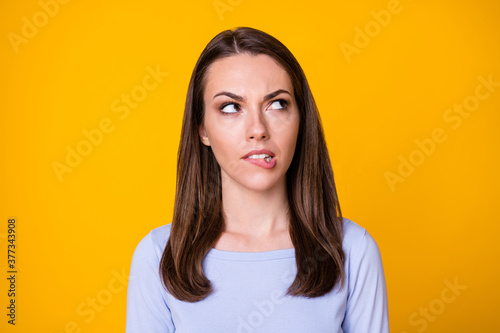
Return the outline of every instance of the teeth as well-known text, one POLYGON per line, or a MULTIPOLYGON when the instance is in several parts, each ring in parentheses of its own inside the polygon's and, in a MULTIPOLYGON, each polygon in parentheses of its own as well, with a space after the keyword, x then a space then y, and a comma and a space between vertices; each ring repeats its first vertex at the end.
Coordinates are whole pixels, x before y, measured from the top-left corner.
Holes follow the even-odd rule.
POLYGON ((264 159, 268 162, 270 162, 272 158, 270 155, 264 154, 258 154, 260 155, 254 154, 256 155, 251 155, 247 158, 252 159, 264 159))
POLYGON ((270 156, 266 154, 262 154, 258 155, 256 154, 254 155, 250 155, 248 158, 256 159, 270 157, 270 156))

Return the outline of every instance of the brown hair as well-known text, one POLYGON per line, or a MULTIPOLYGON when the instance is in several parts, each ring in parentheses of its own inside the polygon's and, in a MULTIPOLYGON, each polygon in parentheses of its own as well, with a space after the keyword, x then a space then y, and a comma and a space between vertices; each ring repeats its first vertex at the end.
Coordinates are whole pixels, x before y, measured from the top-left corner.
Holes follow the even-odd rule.
POLYGON ((208 67, 218 59, 244 53, 252 55, 264 54, 270 56, 286 70, 291 80, 300 116, 299 131, 294 156, 286 175, 286 182, 289 206, 290 236, 295 249, 297 270, 296 278, 286 292, 291 296, 319 297, 331 291, 340 280, 342 289, 344 285, 343 221, 334 181, 333 173, 318 111, 303 70, 291 52, 278 40, 262 31, 247 27, 240 27, 235 29, 222 31, 209 42, 201 54, 194 68, 188 88, 178 153, 176 193, 171 233, 161 258, 159 272, 167 290, 177 299, 190 302, 197 302, 209 295, 213 290, 210 282, 203 272, 202 263, 205 256, 221 236, 225 224, 222 207, 221 172, 210 146, 202 145, 198 130, 204 119, 204 107, 203 96, 208 67))

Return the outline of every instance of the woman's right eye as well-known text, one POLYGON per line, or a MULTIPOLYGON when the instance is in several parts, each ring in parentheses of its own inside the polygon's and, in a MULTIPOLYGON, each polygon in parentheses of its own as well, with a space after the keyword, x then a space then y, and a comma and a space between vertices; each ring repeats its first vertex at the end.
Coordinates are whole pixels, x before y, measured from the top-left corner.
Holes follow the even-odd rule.
POLYGON ((231 114, 236 113, 238 112, 240 108, 239 105, 238 105, 234 103, 226 103, 220 107, 220 111, 224 114, 231 114), (235 107, 236 105, 236 109, 235 107))

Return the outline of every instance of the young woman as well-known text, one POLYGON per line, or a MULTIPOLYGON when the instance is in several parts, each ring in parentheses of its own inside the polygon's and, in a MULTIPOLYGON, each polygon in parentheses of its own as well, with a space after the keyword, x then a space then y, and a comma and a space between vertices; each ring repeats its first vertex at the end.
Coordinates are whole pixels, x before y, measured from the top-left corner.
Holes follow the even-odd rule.
POLYGON ((194 68, 188 90, 178 155, 176 197, 172 223, 155 228, 140 241, 133 255, 128 288, 126 333, 208 332, 332 332, 370 333, 389 332, 387 292, 381 256, 376 242, 366 230, 341 214, 329 157, 317 108, 303 71, 291 52, 274 37, 256 29, 243 27, 224 31, 214 37, 204 49, 194 68))

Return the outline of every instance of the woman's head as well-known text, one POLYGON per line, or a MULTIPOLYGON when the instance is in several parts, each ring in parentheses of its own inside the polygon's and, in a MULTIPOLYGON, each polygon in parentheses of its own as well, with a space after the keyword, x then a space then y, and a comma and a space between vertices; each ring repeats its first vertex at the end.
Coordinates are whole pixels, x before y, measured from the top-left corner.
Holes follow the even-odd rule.
POLYGON ((221 236, 225 225, 222 203, 221 179, 227 175, 235 177, 240 184, 258 190, 265 190, 277 184, 286 184, 289 207, 289 230, 296 254, 297 276, 286 294, 294 296, 318 297, 328 292, 340 281, 344 281, 344 253, 342 247, 343 222, 329 157, 317 108, 305 76, 295 57, 283 44, 273 37, 256 29, 242 27, 232 30, 222 31, 209 42, 198 59, 190 80, 186 101, 177 162, 177 181, 173 220, 170 235, 160 263, 160 273, 168 291, 178 299, 193 302, 201 300, 214 290, 203 272, 202 263, 205 256, 221 236), (276 166, 281 163, 272 176, 240 159, 252 149, 276 150, 276 166), (230 103, 227 95, 217 96, 222 90, 241 96, 240 107, 230 103), (224 135, 238 139, 236 144, 224 142, 224 135), (237 175, 247 169, 255 171, 249 176, 237 175), (264 100, 264 96, 277 90, 279 94, 264 100), (286 103, 280 100, 289 100, 289 109, 284 109, 286 103), (235 114, 221 114, 244 110, 235 114))
MULTIPOLYGON (((220 33, 210 41, 201 54, 194 68, 189 87, 184 118, 183 139, 191 142, 184 142, 186 148, 195 149, 201 160, 214 167, 216 162, 223 170, 201 169, 200 172, 222 172, 215 178, 220 178, 229 174, 232 179, 246 170, 252 170, 253 179, 248 179, 246 185, 257 189, 265 189, 274 184, 284 182, 284 175, 290 166, 295 169, 300 162, 300 156, 293 157, 297 154, 301 154, 305 140, 311 139, 319 129, 319 121, 313 98, 301 67, 290 51, 277 39, 259 30, 241 26, 233 31, 227 30, 220 33), (262 148, 272 151, 276 156, 275 166, 272 173, 244 162, 241 158, 252 150, 262 148), (228 103, 232 100, 227 96, 213 96, 222 91, 231 92, 250 99, 245 103, 238 103, 244 110, 245 116, 221 114, 218 108, 224 103, 228 103), (288 100, 287 112, 262 112, 262 118, 257 116, 256 108, 260 105, 261 111, 278 99, 288 100), (282 88, 291 94, 282 93, 258 106, 257 101, 267 94, 275 91, 282 88), (228 156, 227 150, 222 149, 232 144, 233 156, 228 156), (226 145, 220 145, 222 136, 226 137, 226 145), (270 173, 275 177, 265 178, 268 182, 263 182, 264 177, 270 173), (265 138, 257 138, 251 133, 263 136, 265 138), (239 138, 232 137, 236 133, 240 134, 239 138), (252 70, 255 75, 251 76, 252 70)), ((285 105, 276 101, 271 108, 279 108, 285 105)), ((232 112, 236 111, 233 104, 225 107, 232 112)))

